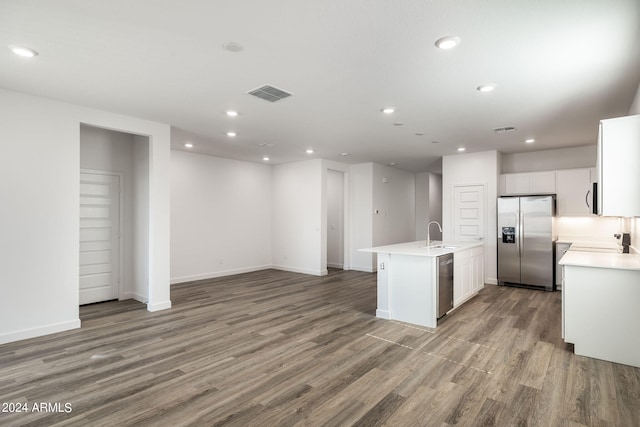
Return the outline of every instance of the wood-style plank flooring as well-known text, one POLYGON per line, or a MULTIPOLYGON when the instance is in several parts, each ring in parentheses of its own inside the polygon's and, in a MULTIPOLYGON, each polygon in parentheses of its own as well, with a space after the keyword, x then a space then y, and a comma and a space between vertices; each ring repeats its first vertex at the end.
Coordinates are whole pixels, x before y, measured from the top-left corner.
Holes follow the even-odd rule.
POLYGON ((560 337, 560 293, 491 286, 443 320, 436 330, 376 318, 376 274, 332 270, 329 276, 320 277, 270 270, 173 286, 171 310, 149 313, 144 305, 132 300, 81 306, 82 329, 0 346, 0 402, 7 410, 9 404, 27 404, 27 412, 0 412, 1 426, 119 426, 123 425, 178 426, 422 426, 640 426, 640 369, 574 355, 560 337), (33 410, 33 404, 51 404, 39 412, 33 410))

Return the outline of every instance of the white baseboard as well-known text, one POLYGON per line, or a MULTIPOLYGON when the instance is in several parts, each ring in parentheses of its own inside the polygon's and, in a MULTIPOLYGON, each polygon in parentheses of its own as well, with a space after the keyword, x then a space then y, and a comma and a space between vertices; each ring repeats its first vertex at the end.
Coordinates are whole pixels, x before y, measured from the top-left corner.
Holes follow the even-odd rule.
POLYGON ((238 274, 259 271, 267 269, 276 268, 270 265, 263 265, 261 266, 257 266, 234 269, 219 271, 187 276, 175 277, 170 279, 170 284, 176 284, 200 280, 204 280, 214 278, 221 277, 238 274))
POLYGON ((342 269, 343 269, 343 264, 333 263, 327 263, 327 267, 331 268, 342 269))
POLYGON ((0 334, 0 344, 2 344, 51 334, 65 331, 80 328, 81 324, 80 318, 53 324, 6 333, 0 334))
POLYGON ((292 267, 276 265, 273 265, 269 268, 285 271, 299 273, 312 275, 317 276, 324 276, 328 274, 328 270, 315 270, 303 269, 292 267))
POLYGON ((388 310, 384 310, 376 309, 376 317, 386 319, 390 319, 390 313, 388 310))
POLYGON ((352 265, 351 268, 351 270, 373 273, 377 272, 377 268, 376 267, 366 266, 362 266, 352 265))
POLYGON ((150 304, 152 303, 147 303, 147 310, 150 312, 160 311, 163 310, 170 309, 172 305, 170 300, 166 301, 150 304))
POLYGON ((498 280, 495 278, 489 278, 485 279, 485 284, 498 285, 498 280))
POLYGON ((141 295, 134 292, 127 292, 123 294, 122 294, 120 298, 119 297, 120 300, 133 299, 144 304, 147 304, 148 300, 149 299, 145 296, 141 295))

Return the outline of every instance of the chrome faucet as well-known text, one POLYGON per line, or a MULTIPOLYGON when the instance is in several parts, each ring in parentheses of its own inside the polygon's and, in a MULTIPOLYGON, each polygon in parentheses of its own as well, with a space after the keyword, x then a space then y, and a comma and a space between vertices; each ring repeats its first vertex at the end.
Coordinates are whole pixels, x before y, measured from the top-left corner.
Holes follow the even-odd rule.
POLYGON ((437 225, 440 232, 442 233, 442 228, 438 222, 436 221, 430 221, 427 226, 427 235, 426 246, 429 247, 431 239, 430 238, 430 227, 432 224, 436 224, 437 225))

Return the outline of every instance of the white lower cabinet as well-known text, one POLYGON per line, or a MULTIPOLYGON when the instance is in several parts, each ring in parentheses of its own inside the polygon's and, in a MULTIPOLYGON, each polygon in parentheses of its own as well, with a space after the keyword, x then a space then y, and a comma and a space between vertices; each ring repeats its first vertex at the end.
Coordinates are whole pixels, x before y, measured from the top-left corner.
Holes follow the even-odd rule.
POLYGON ((467 250, 454 253, 454 307, 456 307, 474 295, 484 287, 484 250, 483 246, 479 246, 467 250))
POLYGON ((574 343, 574 354, 633 366, 640 367, 640 342, 637 329, 640 324, 640 311, 637 306, 640 299, 640 270, 632 269, 601 268, 585 266, 564 265, 564 282, 562 287, 564 340, 569 343, 574 343))

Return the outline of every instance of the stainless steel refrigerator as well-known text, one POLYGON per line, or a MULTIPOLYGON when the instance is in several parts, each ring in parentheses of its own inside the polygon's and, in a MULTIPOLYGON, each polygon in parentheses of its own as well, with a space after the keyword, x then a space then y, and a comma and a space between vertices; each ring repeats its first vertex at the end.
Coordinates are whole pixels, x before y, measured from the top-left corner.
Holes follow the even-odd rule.
POLYGON ((499 284, 510 284, 531 286, 553 291, 555 286, 555 273, 554 254, 556 237, 554 233, 555 195, 539 196, 501 197, 497 199, 497 213, 498 239, 497 246, 498 278, 499 284))

